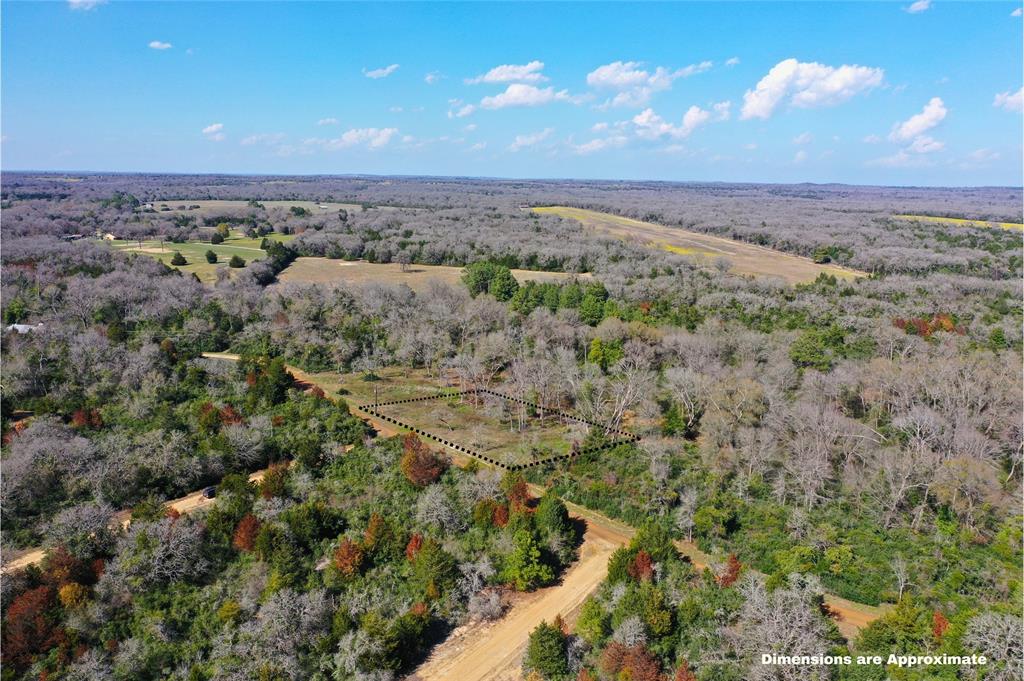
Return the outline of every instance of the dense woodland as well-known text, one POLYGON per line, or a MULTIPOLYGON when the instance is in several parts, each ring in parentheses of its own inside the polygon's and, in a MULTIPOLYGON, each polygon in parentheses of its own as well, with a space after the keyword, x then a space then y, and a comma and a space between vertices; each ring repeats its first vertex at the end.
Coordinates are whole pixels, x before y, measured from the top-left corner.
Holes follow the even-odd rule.
POLYGON ((1022 266, 1020 232, 896 220, 895 213, 1021 221, 1021 190, 511 181, 414 178, 280 178, 3 175, 2 315, 3 335, 3 537, 5 556, 39 544, 50 550, 43 565, 3 579, 3 678, 94 679, 387 679, 407 673, 453 625, 501 616, 504 594, 550 583, 573 560, 579 536, 560 497, 643 527, 635 542, 614 556, 606 581, 586 604, 575 628, 547 622, 531 635, 524 671, 540 679, 1017 679, 1021 672, 1022 266), (285 364, 313 371, 363 372, 397 364, 563 408, 637 433, 641 441, 528 472, 549 494, 530 500, 523 479, 454 466, 415 438, 382 440, 349 414, 343 398, 294 386, 285 364), (524 206, 544 203, 592 208, 749 241, 862 269, 872 276, 850 282, 829 277, 794 287, 589 233, 574 221, 531 214, 524 206), (222 223, 250 234, 298 234, 288 245, 268 245, 268 257, 207 286, 142 254, 116 253, 93 234, 209 241, 222 223), (297 256, 465 266, 464 283, 415 293, 406 287, 280 284, 274 277, 297 256), (985 653, 995 662, 983 668, 773 667, 758 664, 759 653, 985 653), (824 591, 866 604, 898 604, 848 642, 820 606, 824 591), (210 512, 169 518, 159 503, 214 483, 218 499, 210 512), (594 279, 520 285, 507 268, 590 273, 594 279), (349 209, 321 213, 263 206, 272 199, 353 203, 349 209), (672 547, 671 539, 691 541, 717 561, 699 572, 672 547), (201 199, 242 199, 246 206, 211 214, 173 208, 201 199), (207 350, 240 353, 238 364, 200 357, 207 350), (110 517, 130 508, 133 521, 123 531, 110 517), (269 467, 260 485, 246 483, 247 473, 269 467))

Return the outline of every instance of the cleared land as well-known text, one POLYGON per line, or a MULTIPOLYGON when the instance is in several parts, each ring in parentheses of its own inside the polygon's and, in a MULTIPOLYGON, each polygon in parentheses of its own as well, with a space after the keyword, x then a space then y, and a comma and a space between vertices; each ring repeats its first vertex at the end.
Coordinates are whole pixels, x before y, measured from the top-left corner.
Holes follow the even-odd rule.
POLYGON ((951 225, 971 227, 993 228, 997 227, 1006 230, 1011 230, 1024 231, 1024 224, 1020 223, 1004 222, 995 222, 979 220, 917 215, 916 215, 894 215, 893 217, 898 219, 930 223, 951 224, 951 225))
MULTIPOLYGON (((122 240, 104 240, 103 242, 121 251, 139 253, 155 258, 168 265, 187 273, 195 273, 202 282, 210 283, 216 281, 216 271, 218 267, 226 267, 233 254, 245 259, 247 265, 263 258, 266 253, 259 248, 262 238, 249 238, 233 232, 222 244, 212 244, 208 242, 190 241, 181 243, 153 240, 134 241, 122 240), (180 252, 187 261, 187 265, 177 266, 170 265, 175 252, 180 252), (213 264, 206 262, 205 254, 210 249, 218 255, 218 262, 213 264)), ((272 240, 287 242, 294 238, 294 235, 274 233, 266 237, 272 240)))
MULTIPOLYGON (((194 214, 201 216, 208 216, 250 208, 247 200, 172 200, 156 201, 151 203, 152 209, 158 212, 170 212, 194 214)), ((358 204, 296 200, 268 200, 259 202, 267 209, 276 208, 283 208, 288 210, 292 207, 300 207, 310 211, 313 215, 335 213, 341 209, 352 212, 358 212, 364 209, 358 204)))
MULTIPOLYGON (((299 257, 278 276, 279 282, 314 283, 318 284, 343 283, 358 285, 378 284, 405 284, 415 291, 420 292, 427 289, 431 281, 438 281, 451 285, 458 285, 463 272, 462 267, 423 265, 412 265, 404 272, 399 264, 391 263, 385 264, 360 261, 347 261, 316 257, 299 257)), ((512 273, 517 281, 556 282, 575 277, 582 280, 592 279, 591 274, 572 274, 557 272, 547 272, 513 269, 512 273)))
POLYGON ((835 265, 816 263, 809 259, 742 242, 600 212, 563 206, 535 207, 533 212, 577 220, 587 227, 624 240, 638 240, 650 246, 681 255, 712 262, 719 258, 728 260, 732 272, 739 274, 780 278, 791 284, 811 282, 821 273, 848 279, 865 276, 866 273, 835 265))

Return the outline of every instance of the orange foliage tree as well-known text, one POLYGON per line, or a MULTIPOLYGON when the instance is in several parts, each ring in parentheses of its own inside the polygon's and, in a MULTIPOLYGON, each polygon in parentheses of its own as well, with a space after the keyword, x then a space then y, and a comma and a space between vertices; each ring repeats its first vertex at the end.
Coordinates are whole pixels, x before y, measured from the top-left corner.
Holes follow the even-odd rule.
POLYGON ((659 661, 642 643, 629 647, 614 641, 607 646, 602 654, 600 664, 606 675, 615 678, 626 678, 632 681, 667 681, 661 670, 659 661))
POLYGON ((408 560, 413 561, 423 545, 423 539, 422 535, 418 533, 414 533, 407 544, 405 552, 408 560))
POLYGON ((446 461, 436 455, 413 433, 407 433, 403 439, 403 454, 400 461, 400 469, 410 482, 418 487, 425 487, 438 479, 443 473, 447 466, 446 461))
POLYGON ((49 586, 41 586, 17 596, 11 604, 6 615, 3 632, 2 659, 7 663, 18 669, 26 667, 32 663, 36 657, 64 641, 63 631, 56 626, 51 613, 55 606, 55 590, 49 586))
POLYGON ((651 557, 649 553, 641 549, 627 569, 628 574, 634 579, 638 581, 650 581, 653 577, 653 565, 651 557))
POLYGON ((933 612, 932 625, 932 632, 935 639, 940 643, 950 624, 948 620, 940 611, 936 610, 933 612))
POLYGON ((333 560, 334 567, 345 577, 352 577, 359 573, 363 560, 363 551, 359 544, 346 538, 341 543, 334 553, 333 560))
POLYGON ((260 522, 253 514, 247 513, 239 522, 234 533, 233 540, 233 546, 240 551, 249 552, 253 550, 256 538, 260 528, 260 522))
POLYGON ((731 586, 736 583, 743 568, 743 564, 738 560, 735 554, 729 554, 723 573, 718 577, 718 582, 721 587, 726 588, 731 586))

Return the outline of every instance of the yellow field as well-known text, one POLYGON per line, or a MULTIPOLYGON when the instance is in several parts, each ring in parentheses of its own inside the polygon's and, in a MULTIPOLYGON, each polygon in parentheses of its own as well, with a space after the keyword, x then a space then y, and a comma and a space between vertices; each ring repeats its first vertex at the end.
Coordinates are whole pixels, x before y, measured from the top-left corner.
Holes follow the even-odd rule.
POLYGON ((600 212, 563 206, 533 208, 534 212, 578 220, 585 227, 625 240, 635 240, 652 247, 688 257, 708 265, 720 258, 727 260, 733 273, 751 276, 780 278, 791 284, 811 282, 823 273, 846 279, 866 276, 866 273, 836 265, 815 263, 809 259, 742 242, 600 212))
MULTIPOLYGON (((337 283, 364 285, 377 283, 384 284, 406 284, 413 290, 419 292, 427 289, 431 281, 439 281, 451 285, 459 285, 464 268, 459 267, 410 264, 404 273, 400 265, 392 263, 386 264, 339 260, 316 257, 300 257, 278 275, 279 282, 316 283, 320 284, 337 283)), ((513 269, 512 274, 518 282, 533 281, 542 282, 561 281, 574 276, 582 280, 593 278, 590 274, 575 275, 558 272, 547 272, 513 269)))
POLYGON ((941 223, 963 226, 989 228, 998 227, 1005 230, 1009 230, 1024 231, 1024 224, 1008 222, 993 222, 978 220, 916 215, 894 215, 893 217, 897 219, 916 221, 920 222, 941 223))

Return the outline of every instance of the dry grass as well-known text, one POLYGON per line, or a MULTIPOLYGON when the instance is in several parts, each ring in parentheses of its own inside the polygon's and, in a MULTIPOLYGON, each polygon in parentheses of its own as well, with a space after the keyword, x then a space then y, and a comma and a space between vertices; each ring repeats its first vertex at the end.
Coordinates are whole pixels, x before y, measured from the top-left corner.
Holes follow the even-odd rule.
POLYGON ((836 265, 818 264, 809 259, 742 242, 589 210, 559 206, 533 208, 534 212, 578 220, 586 227, 625 240, 638 241, 646 245, 695 259, 704 264, 710 265, 720 258, 727 260, 733 273, 746 275, 781 278, 790 284, 812 282, 819 274, 824 273, 847 279, 866 276, 866 273, 836 265))
POLYGON ((1024 224, 1007 222, 992 222, 988 221, 941 217, 916 215, 894 215, 893 217, 898 219, 929 223, 949 224, 959 226, 989 228, 1000 228, 1006 230, 1024 231, 1024 224))
MULTIPOLYGON (((286 282, 326 284, 333 283, 343 283, 356 285, 381 284, 404 284, 418 292, 427 289, 431 281, 438 281, 451 285, 459 285, 464 268, 458 267, 422 265, 410 265, 407 272, 403 272, 401 266, 393 263, 383 264, 360 261, 349 261, 312 257, 301 257, 294 262, 279 275, 279 281, 286 282)), ((511 272, 518 282, 532 281, 543 282, 562 281, 574 276, 581 279, 590 279, 590 274, 574 275, 557 272, 542 272, 516 269, 511 272)))
MULTIPOLYGON (((248 208, 248 202, 243 200, 210 200, 173 199, 152 202, 153 209, 159 212, 166 212, 185 213, 202 216, 208 216, 248 208)), ((358 204, 338 203, 332 202, 320 203, 312 201, 296 200, 267 200, 261 202, 267 209, 276 208, 283 208, 287 210, 294 206, 303 208, 316 215, 333 214, 342 209, 351 212, 360 212, 363 208, 358 204)))

